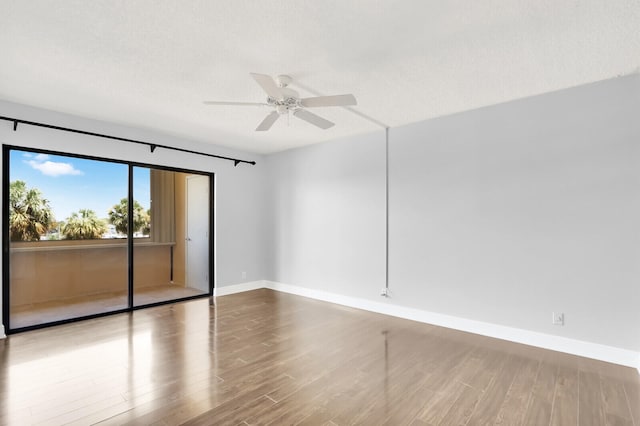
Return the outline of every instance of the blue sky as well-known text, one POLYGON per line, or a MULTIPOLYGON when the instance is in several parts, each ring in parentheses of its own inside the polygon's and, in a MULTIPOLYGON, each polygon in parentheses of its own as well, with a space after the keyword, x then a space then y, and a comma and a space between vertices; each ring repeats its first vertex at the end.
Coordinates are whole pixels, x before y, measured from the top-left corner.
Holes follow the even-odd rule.
MULTIPOLYGON (((10 181, 24 180, 29 188, 38 188, 49 202, 53 210, 56 220, 64 220, 73 212, 83 208, 94 210, 100 218, 107 218, 109 209, 127 195, 128 179, 128 166, 123 164, 22 151, 12 150, 10 158, 10 181)), ((149 168, 134 167, 134 197, 145 209, 149 209, 150 197, 149 168)))

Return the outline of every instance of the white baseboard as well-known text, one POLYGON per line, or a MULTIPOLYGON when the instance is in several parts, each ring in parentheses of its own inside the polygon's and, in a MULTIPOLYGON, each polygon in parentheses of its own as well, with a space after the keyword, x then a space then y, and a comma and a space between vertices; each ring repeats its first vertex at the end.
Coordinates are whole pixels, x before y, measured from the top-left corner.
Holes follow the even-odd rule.
POLYGON ((255 281, 226 286, 214 288, 214 296, 222 296, 248 291, 254 290, 266 287, 264 279, 259 281, 255 281))
POLYGON ((384 303, 358 298, 292 285, 269 281, 254 281, 220 288, 217 295, 225 295, 262 288, 266 288, 310 298, 397 317, 472 333, 528 345, 590 358, 636 368, 640 374, 640 353, 630 350, 526 330, 473 320, 396 305, 389 303, 384 303))

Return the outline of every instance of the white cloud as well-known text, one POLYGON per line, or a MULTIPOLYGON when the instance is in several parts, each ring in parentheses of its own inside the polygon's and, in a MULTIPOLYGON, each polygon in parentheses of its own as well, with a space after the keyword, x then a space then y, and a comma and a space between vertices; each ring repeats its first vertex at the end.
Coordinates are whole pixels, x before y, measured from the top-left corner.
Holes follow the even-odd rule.
POLYGON ((55 177, 65 175, 83 175, 83 172, 74 168, 74 166, 70 163, 55 162, 49 161, 44 161, 49 157, 45 154, 40 154, 35 157, 37 159, 25 161, 28 164, 34 169, 38 170, 45 175, 55 177))
POLYGON ((35 156, 35 160, 38 161, 43 162, 49 159, 49 155, 47 154, 38 154, 35 156))

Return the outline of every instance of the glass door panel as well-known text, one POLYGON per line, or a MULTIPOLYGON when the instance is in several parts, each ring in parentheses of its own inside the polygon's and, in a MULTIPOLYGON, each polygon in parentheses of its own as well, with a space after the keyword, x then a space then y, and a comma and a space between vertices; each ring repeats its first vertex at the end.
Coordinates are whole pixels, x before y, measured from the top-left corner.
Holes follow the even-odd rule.
POLYGON ((209 265, 209 227, 210 217, 209 176, 143 167, 133 167, 134 228, 133 250, 134 292, 133 299, 134 307, 200 295, 209 293, 208 277, 209 265), (207 243, 198 249, 201 253, 188 255, 190 241, 187 235, 188 223, 197 224, 196 220, 204 224, 198 239, 206 238, 207 243), (204 188, 197 188, 197 199, 188 199, 189 181, 199 178, 207 184, 201 184, 204 188), (189 279, 188 264, 207 272, 199 282, 189 279), (144 220, 136 218, 145 216, 144 220))
POLYGON ((118 232, 110 219, 114 204, 128 192, 128 167, 123 164, 58 155, 52 155, 22 150, 9 150, 9 222, 8 226, 9 244, 9 325, 11 330, 80 317, 125 309, 128 307, 128 263, 126 235, 118 232))

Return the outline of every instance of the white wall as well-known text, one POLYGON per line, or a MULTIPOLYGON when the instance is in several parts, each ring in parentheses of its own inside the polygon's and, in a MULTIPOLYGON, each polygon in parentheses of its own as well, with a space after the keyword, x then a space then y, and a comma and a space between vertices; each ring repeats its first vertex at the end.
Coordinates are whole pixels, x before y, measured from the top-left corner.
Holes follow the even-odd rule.
POLYGON ((568 90, 409 126, 394 131, 390 154, 391 231, 390 246, 390 274, 397 302, 413 307, 640 351, 640 271, 639 267, 640 205, 640 79, 636 76, 568 90), (551 325, 552 311, 565 312, 565 327, 551 325))
POLYGON ((214 172, 216 176, 215 196, 216 200, 216 286, 221 287, 242 282, 261 279, 265 276, 267 268, 265 256, 265 218, 263 213, 265 202, 265 165, 263 156, 234 151, 207 144, 190 141, 147 130, 131 128, 30 107, 0 100, 0 115, 63 126, 166 145, 248 160, 254 160, 258 163, 254 166, 244 164, 234 167, 232 162, 213 158, 158 148, 154 153, 146 146, 29 126, 19 124, 18 131, 14 132, 12 122, 0 121, 0 143, 31 148, 36 148, 151 164, 168 166, 206 172, 214 172), (242 272, 246 272, 246 278, 242 279, 242 272))
MULTIPOLYGON (((632 350, 640 351, 640 271, 638 267, 640 227, 640 76, 635 75, 418 123, 391 130, 389 160, 390 278, 391 298, 388 303, 632 350), (566 326, 551 326, 551 311, 565 312, 566 326)), ((269 280, 383 302, 377 294, 384 283, 384 133, 343 140, 267 156, 273 194, 271 250, 275 254, 269 280)))
POLYGON ((271 237, 270 262, 272 269, 268 279, 279 282, 348 295, 359 296, 370 294, 372 290, 384 287, 385 279, 385 170, 384 131, 377 135, 334 141, 301 149, 287 151, 267 157, 270 185, 271 237))

